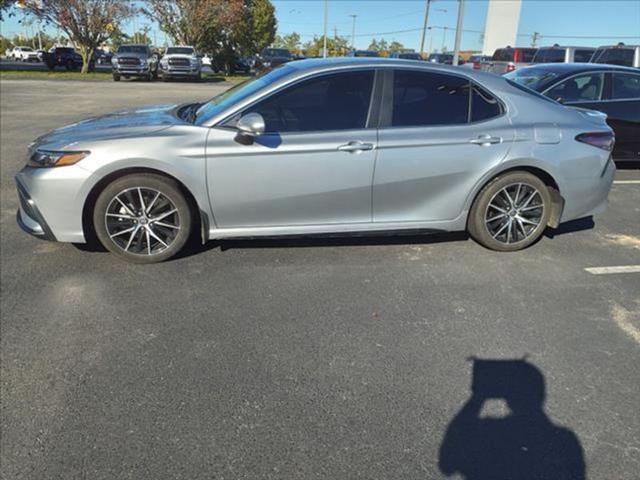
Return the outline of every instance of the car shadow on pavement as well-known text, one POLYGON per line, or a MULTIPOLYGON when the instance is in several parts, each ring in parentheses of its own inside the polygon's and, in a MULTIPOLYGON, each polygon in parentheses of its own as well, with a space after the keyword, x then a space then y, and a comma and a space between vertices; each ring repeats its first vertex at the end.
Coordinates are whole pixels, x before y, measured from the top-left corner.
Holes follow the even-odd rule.
POLYGON ((586 217, 562 223, 557 229, 547 228, 543 234, 548 238, 553 238, 556 236, 575 232, 593 229, 595 225, 593 217, 589 216, 590 217, 586 217))
POLYGON ((314 247, 370 246, 385 245, 413 245, 418 244, 425 245, 448 242, 469 240, 469 235, 465 232, 410 234, 400 234, 396 232, 387 234, 348 236, 344 235, 292 236, 249 238, 222 240, 212 240, 203 245, 195 241, 191 241, 182 252, 176 255, 175 259, 191 256, 213 249, 218 248, 222 251, 233 249, 297 248, 314 247))
POLYGON ((554 424, 544 411, 545 391, 545 380, 541 371, 531 363, 525 360, 474 359, 471 396, 450 422, 440 447, 439 458, 439 468, 445 476, 457 474, 468 480, 507 479, 530 480, 537 479, 570 480, 585 480, 584 451, 577 437, 571 430, 554 424), (487 408, 493 402, 503 402, 506 406, 499 416, 487 408))

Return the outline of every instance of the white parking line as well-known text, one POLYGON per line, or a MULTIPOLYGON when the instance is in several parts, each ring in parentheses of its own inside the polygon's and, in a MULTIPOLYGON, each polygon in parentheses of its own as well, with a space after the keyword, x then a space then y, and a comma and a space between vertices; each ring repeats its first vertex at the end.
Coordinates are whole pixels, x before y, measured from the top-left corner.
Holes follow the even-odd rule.
POLYGON ((585 268, 585 271, 595 275, 612 274, 636 273, 640 273, 640 265, 628 265, 626 266, 619 266, 601 267, 597 267, 585 268))
POLYGON ((616 180, 618 181, 614 181, 613 184, 640 184, 640 180, 616 180))

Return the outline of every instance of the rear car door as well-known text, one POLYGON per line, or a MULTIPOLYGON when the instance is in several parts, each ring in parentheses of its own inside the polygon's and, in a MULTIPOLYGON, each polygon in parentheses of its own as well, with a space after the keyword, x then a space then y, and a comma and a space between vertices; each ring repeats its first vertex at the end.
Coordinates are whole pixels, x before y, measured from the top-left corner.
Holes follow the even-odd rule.
POLYGON ((207 141, 207 181, 216 225, 223 228, 292 226, 371 222, 371 185, 377 145, 377 135, 371 109, 374 87, 375 70, 370 68, 341 72, 324 73, 288 86, 248 107, 233 119, 252 112, 261 114, 265 120, 266 132, 249 145, 238 142, 232 120, 220 128, 212 128, 207 141))
POLYGON ((462 213, 467 197, 480 177, 503 159, 511 146, 514 136, 513 130, 500 102, 493 95, 463 76, 418 70, 398 69, 386 73, 379 131, 379 141, 373 187, 373 222, 410 222, 443 221, 455 219, 462 213))

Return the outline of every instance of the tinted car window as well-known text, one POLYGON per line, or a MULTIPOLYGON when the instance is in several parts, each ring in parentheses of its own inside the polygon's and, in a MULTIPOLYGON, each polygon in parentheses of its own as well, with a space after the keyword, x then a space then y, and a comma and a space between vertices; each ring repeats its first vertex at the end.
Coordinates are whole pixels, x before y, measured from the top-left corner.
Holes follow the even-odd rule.
POLYGON ((520 62, 530 63, 533 59, 537 51, 537 49, 522 49, 521 57, 520 62))
POLYGON ((583 50, 575 50, 574 53, 574 62, 589 62, 593 54, 593 50, 587 50, 581 49, 583 50))
POLYGON ((340 130, 365 128, 369 107, 374 75, 373 71, 358 71, 327 75, 301 82, 269 97, 265 100, 250 108, 244 113, 255 112, 263 116, 267 132, 295 132, 340 130))
POLYGON ((614 65, 633 66, 633 61, 634 52, 632 49, 614 48, 606 50, 598 60, 599 63, 614 64, 614 65))
POLYGON ((474 122, 485 120, 498 116, 503 112, 500 104, 497 99, 490 94, 485 90, 474 84, 472 88, 471 109, 471 121, 474 122))
POLYGON ((552 50, 548 50, 547 49, 545 62, 550 63, 563 63, 565 59, 565 50, 563 49, 550 49, 552 50))
POLYGON ((514 53, 513 49, 499 49, 497 50, 496 50, 492 58, 495 61, 513 61, 514 53))
POLYGON ((469 102, 469 81, 458 77, 433 73, 396 70, 394 76, 392 126, 416 126, 463 124, 468 122, 469 102))
POLYGON ((603 54, 605 51, 605 49, 596 49, 596 50, 592 55, 589 61, 590 62, 598 62, 600 58, 603 54))
POLYGON ((640 99, 640 75, 629 74, 625 73, 613 73, 612 90, 611 99, 640 99))
POLYGON ((560 83, 545 93, 550 98, 564 102, 589 101, 597 101, 601 99, 602 92, 604 84, 604 73, 589 73, 570 78, 560 83))

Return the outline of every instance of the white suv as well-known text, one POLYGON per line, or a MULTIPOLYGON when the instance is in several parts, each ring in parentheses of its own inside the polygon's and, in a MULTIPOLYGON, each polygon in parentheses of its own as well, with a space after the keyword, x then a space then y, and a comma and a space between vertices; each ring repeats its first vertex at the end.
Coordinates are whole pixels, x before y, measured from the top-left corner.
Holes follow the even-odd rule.
POLYGON ((13 60, 24 61, 22 62, 31 61, 39 61, 37 52, 30 47, 26 46, 17 46, 12 49, 10 56, 13 60))

